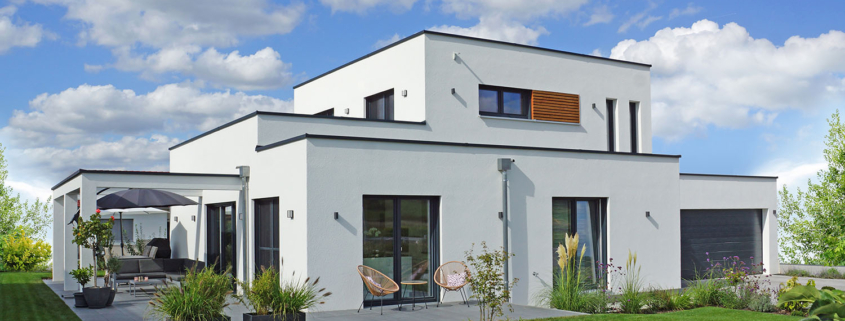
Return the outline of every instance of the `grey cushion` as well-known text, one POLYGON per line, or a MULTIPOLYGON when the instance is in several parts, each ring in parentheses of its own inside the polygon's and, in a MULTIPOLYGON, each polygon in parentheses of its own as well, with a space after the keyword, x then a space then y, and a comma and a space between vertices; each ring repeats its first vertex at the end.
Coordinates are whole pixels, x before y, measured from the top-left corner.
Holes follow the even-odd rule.
POLYGON ((139 260, 140 273, 164 273, 164 263, 159 260, 147 259, 139 260))
POLYGON ((158 252, 158 247, 155 246, 151 246, 148 254, 149 258, 155 258, 156 256, 157 250, 158 252))
POLYGON ((142 256, 146 257, 150 257, 149 254, 151 250, 152 247, 148 245, 147 246, 146 245, 142 254, 142 256))
POLYGON ((117 273, 117 274, 132 273, 136 273, 140 272, 139 264, 137 259, 125 259, 120 261, 123 263, 117 273))

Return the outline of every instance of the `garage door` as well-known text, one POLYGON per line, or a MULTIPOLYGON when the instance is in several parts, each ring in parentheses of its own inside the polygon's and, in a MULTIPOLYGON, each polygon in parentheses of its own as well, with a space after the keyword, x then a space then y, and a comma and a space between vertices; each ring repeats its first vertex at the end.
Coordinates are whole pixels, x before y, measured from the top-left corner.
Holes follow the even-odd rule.
POLYGON ((711 265, 706 261, 708 252, 711 260, 721 261, 723 257, 738 256, 748 265, 752 264, 750 257, 754 257, 757 263, 762 259, 762 211, 755 209, 731 209, 729 210, 681 210, 681 274, 683 279, 695 279, 697 269, 701 275, 711 265))

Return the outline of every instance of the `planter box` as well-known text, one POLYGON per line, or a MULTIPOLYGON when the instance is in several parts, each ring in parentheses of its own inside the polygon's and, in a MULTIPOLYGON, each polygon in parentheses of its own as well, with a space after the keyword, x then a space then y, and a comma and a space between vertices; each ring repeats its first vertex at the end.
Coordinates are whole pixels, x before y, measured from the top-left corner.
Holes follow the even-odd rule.
POLYGON ((88 305, 88 309, 97 309, 104 308, 108 302, 109 298, 112 294, 112 289, 107 287, 91 287, 87 288, 83 288, 83 294, 88 305))
POLYGON ((85 299, 83 292, 75 292, 74 295, 75 303, 74 307, 80 308, 84 308, 88 307, 87 301, 85 299))
POLYGON ((113 289, 109 288, 111 289, 111 291, 110 295, 106 304, 107 307, 112 305, 117 291, 113 289))
MULTIPOLYGON (((220 316, 222 317, 213 318, 208 321, 231 321, 231 317, 227 316, 220 316)), ((167 321, 172 321, 172 319, 168 317, 164 319, 167 321)))
POLYGON ((243 313, 243 321, 306 321, 306 314, 301 312, 294 314, 272 315, 257 315, 250 313, 243 313))

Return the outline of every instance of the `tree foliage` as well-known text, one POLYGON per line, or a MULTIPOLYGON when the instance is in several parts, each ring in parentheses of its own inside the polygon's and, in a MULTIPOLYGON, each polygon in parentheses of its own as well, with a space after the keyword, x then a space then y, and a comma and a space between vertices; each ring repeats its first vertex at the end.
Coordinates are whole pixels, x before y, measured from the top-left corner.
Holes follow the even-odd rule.
POLYGON ((0 143, 0 236, 11 234, 19 226, 23 227, 26 234, 42 239, 46 237, 46 229, 52 221, 48 214, 50 201, 50 198, 43 202, 38 198, 32 203, 22 200, 18 194, 14 193, 13 187, 6 185, 6 180, 8 176, 7 162, 4 155, 5 149, 0 143))
POLYGON ((785 185, 780 192, 780 209, 778 217, 780 246, 783 262, 789 262, 810 264, 845 265, 845 128, 840 120, 838 111, 827 120, 830 128, 825 138, 825 146, 824 157, 828 164, 827 169, 820 170, 817 174, 817 183, 809 180, 806 192, 799 189, 793 194, 789 192, 785 185))
POLYGON ((6 269, 12 271, 25 271, 27 272, 46 267, 42 265, 50 259, 51 253, 51 246, 42 240, 34 240, 27 235, 24 228, 19 226, 11 233, 1 237, 0 244, 0 260, 6 269))

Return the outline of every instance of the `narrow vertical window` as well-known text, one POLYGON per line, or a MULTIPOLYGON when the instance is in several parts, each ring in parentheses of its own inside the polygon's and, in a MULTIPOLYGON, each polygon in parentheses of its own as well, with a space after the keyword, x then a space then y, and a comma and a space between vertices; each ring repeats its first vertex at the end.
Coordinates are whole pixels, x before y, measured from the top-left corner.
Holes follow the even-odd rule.
POLYGON ((608 147, 608 151, 615 152, 615 112, 614 110, 615 100, 608 99, 606 102, 606 113, 607 125, 608 147))
POLYGON ((390 88, 390 90, 366 97, 366 119, 394 120, 394 90, 390 88))
POLYGON ((638 142, 639 138, 639 128, 638 124, 639 120, 638 109, 638 103, 634 102, 629 102, 630 117, 631 139, 631 153, 639 153, 639 146, 638 142))

